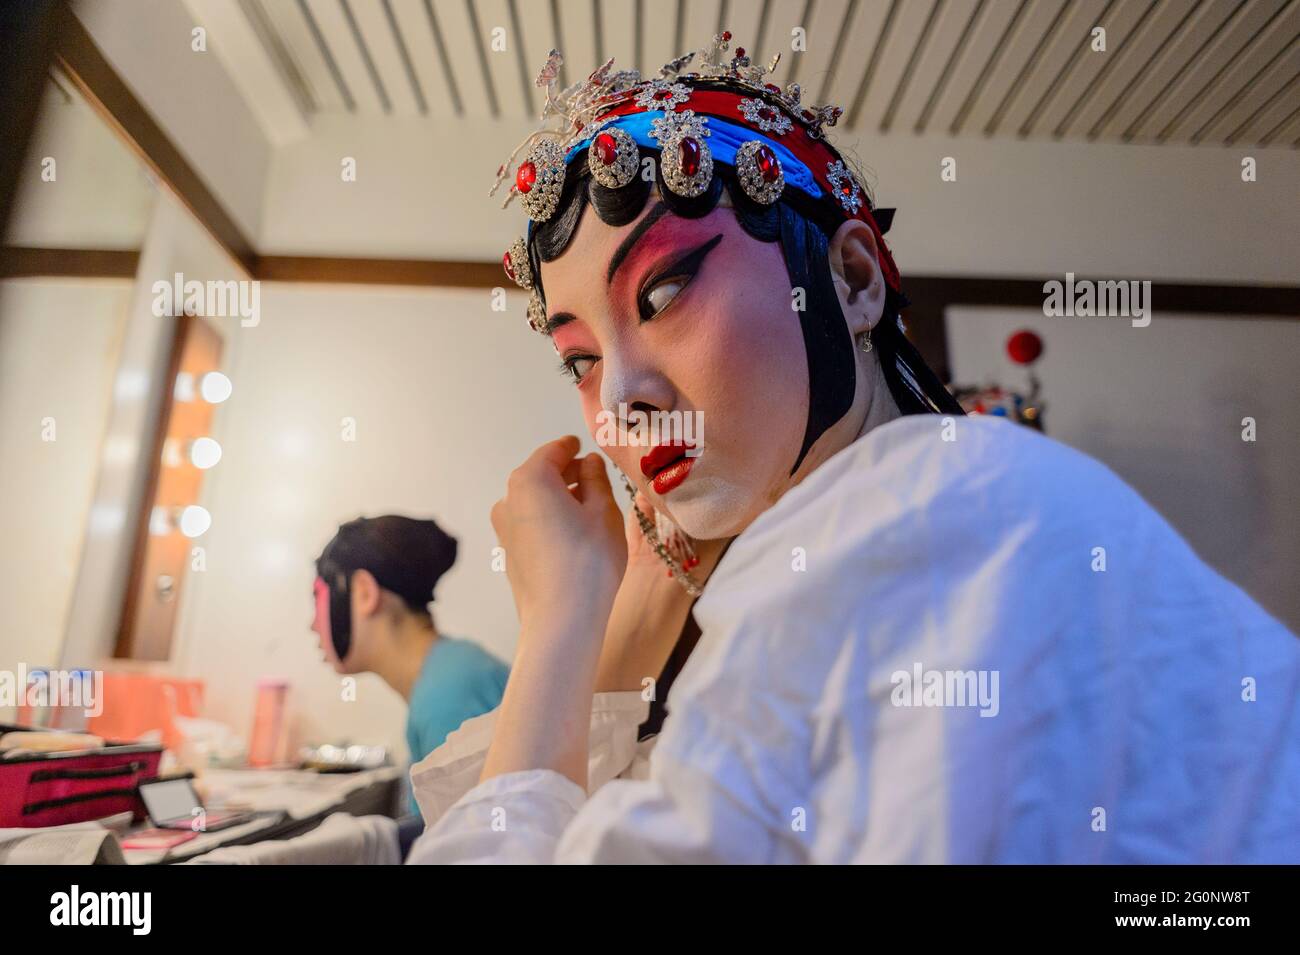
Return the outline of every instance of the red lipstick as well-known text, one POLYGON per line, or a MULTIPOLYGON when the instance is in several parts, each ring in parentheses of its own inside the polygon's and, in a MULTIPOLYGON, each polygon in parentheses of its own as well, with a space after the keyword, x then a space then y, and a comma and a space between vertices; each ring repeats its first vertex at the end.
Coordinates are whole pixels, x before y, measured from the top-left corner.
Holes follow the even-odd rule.
POLYGON ((689 474, 695 459, 685 453, 695 447, 682 442, 673 442, 653 447, 648 454, 641 458, 640 465, 643 474, 651 480, 651 484, 656 493, 663 496, 681 484, 689 474))

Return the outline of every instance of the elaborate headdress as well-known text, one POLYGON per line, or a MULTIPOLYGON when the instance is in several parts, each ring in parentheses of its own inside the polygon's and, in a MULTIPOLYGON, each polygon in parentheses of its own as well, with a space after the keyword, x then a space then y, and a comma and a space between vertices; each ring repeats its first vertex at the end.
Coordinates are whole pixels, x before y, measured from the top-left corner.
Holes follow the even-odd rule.
MULTIPOLYGON (((788 190, 796 190, 844 219, 855 218, 867 224, 874 234, 884 280, 904 306, 900 276, 883 238, 892 221, 894 209, 873 210, 854 172, 823 135, 823 127, 834 126, 843 112, 838 106, 804 106, 797 82, 782 88, 763 79, 777 68, 779 53, 765 66, 753 64, 742 47, 726 59, 731 33, 717 34, 707 48, 666 63, 654 78, 643 79, 637 70, 614 71, 612 58, 584 80, 557 92, 561 54, 553 49, 535 83, 547 90, 539 129, 522 142, 499 169, 490 195, 513 173, 513 180, 503 207, 519 196, 533 225, 550 220, 558 207, 570 163, 584 151, 592 178, 609 189, 625 187, 641 172, 641 149, 659 150, 662 185, 683 198, 698 196, 709 188, 717 161, 731 166, 746 197, 763 207, 777 201, 788 190)), ((525 237, 518 238, 502 258, 508 277, 530 292, 528 323, 537 331, 545 328, 545 310, 536 286, 525 237)))
MULTIPOLYGON (((853 169, 822 133, 843 115, 838 106, 804 106, 797 82, 782 88, 763 79, 779 64, 779 53, 766 66, 754 64, 742 47, 726 58, 732 34, 723 31, 705 49, 666 63, 655 77, 643 79, 637 70, 614 71, 612 58, 584 80, 557 91, 561 54, 552 50, 536 82, 547 91, 539 129, 524 140, 498 170, 490 195, 513 176, 503 209, 518 195, 530 219, 528 235, 517 238, 502 259, 508 277, 529 292, 528 322, 537 331, 547 332, 546 311, 529 244, 535 230, 558 213, 568 180, 581 176, 571 165, 584 159, 591 178, 605 190, 629 188, 642 173, 642 150, 658 151, 656 178, 665 200, 685 206, 720 191, 714 184, 716 164, 730 167, 736 201, 766 209, 781 199, 821 231, 853 218, 867 224, 874 236, 879 267, 886 284, 889 321, 880 323, 881 362, 890 388, 904 413, 929 412, 964 413, 904 336, 899 311, 908 304, 893 257, 883 239, 893 220, 894 209, 874 209, 853 169)), ((852 339, 827 331, 843 318, 805 310, 801 315, 809 363, 810 405, 808 426, 792 475, 817 437, 844 413, 854 396, 852 339)), ((644 535, 681 584, 694 595, 700 590, 688 572, 696 562, 687 538, 673 527, 662 527, 660 510, 653 522, 636 506, 634 487, 626 484, 644 535)), ((872 348, 869 331, 861 347, 872 348)), ((805 242, 794 233, 793 246, 805 242)))

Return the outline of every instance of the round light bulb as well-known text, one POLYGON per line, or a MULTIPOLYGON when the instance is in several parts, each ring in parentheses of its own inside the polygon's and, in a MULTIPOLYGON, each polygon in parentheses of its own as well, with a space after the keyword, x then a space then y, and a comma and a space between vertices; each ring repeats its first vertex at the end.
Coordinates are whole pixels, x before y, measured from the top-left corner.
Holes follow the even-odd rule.
POLYGON ((193 401, 195 396, 195 384, 193 376, 187 372, 181 372, 177 374, 174 386, 174 397, 177 402, 185 403, 193 401))
POLYGON ((190 446, 190 459, 192 464, 199 469, 208 469, 218 463, 222 455, 222 448, 217 441, 209 437, 201 437, 192 442, 190 446))
POLYGON ((202 535, 211 527, 211 514, 203 507, 196 505, 191 505, 184 508, 180 516, 180 528, 185 537, 196 538, 202 535))
POLYGON ((210 403, 215 404, 223 402, 229 398, 233 389, 230 379, 222 373, 213 371, 204 375, 200 382, 200 392, 204 400, 210 403))

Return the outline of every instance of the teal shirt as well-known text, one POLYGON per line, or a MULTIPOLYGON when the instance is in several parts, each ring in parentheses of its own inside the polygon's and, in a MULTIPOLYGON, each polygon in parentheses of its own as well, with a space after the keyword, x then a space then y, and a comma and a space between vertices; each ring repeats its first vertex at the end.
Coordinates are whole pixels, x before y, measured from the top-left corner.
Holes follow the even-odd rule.
MULTIPOLYGON (((466 720, 496 708, 500 704, 509 673, 507 665, 475 643, 463 639, 441 636, 426 655, 409 701, 406 735, 412 763, 418 762, 443 743, 447 736, 466 720)), ((419 810, 412 794, 411 801, 412 811, 418 814, 419 810)))

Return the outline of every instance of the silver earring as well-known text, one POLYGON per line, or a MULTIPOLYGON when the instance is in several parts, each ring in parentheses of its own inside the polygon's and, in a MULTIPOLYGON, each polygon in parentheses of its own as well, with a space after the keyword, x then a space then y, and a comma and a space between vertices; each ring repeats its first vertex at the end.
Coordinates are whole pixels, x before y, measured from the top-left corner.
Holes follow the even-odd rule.
POLYGON ((873 348, 873 344, 871 338, 871 328, 868 328, 864 335, 861 337, 860 344, 861 351, 868 354, 872 352, 873 348))
MULTIPOLYGON (((656 524, 641 511, 636 503, 636 490, 625 473, 620 471, 620 475, 632 501, 632 507, 641 529, 642 534, 660 559, 667 565, 669 572, 692 597, 701 596, 702 590, 699 585, 689 573, 687 567, 699 562, 695 559, 693 550, 689 551, 688 563, 684 564, 660 538, 656 524)), ((661 516, 656 512, 657 519, 661 516)))

